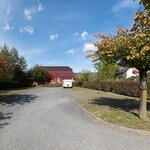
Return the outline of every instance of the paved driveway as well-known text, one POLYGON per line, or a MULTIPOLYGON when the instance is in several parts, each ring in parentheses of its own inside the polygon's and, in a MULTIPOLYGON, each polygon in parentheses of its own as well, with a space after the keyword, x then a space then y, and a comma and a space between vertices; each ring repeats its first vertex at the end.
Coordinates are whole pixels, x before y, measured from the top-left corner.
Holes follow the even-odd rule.
POLYGON ((93 118, 83 110, 81 106, 75 101, 73 97, 60 88, 37 88, 39 89, 34 89, 26 94, 18 97, 13 102, 9 101, 3 102, 0 103, 0 140, 0 150, 150 150, 150 137, 146 136, 140 136, 133 133, 130 133, 118 128, 114 128, 101 123, 93 118))

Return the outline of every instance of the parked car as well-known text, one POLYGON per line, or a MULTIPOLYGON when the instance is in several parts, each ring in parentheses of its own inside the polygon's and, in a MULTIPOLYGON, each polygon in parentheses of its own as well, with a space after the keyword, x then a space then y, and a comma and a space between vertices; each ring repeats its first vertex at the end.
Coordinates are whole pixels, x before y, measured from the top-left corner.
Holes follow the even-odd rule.
POLYGON ((67 79, 65 80, 63 80, 63 87, 65 88, 69 87, 67 88, 72 88, 72 82, 74 81, 67 79))

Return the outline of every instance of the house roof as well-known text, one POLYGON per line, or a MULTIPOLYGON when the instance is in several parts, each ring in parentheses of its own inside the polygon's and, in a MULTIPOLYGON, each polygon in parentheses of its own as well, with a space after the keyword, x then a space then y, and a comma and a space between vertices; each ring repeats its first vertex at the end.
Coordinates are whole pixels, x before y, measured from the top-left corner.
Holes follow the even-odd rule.
POLYGON ((41 68, 46 69, 48 71, 72 71, 72 69, 70 67, 66 66, 41 66, 41 68))
POLYGON ((72 69, 70 67, 66 66, 42 66, 40 67, 46 70, 50 73, 55 73, 57 77, 64 78, 74 78, 74 74, 72 69))
POLYGON ((118 75, 122 75, 130 68, 126 67, 122 67, 118 69, 116 73, 116 77, 118 75))

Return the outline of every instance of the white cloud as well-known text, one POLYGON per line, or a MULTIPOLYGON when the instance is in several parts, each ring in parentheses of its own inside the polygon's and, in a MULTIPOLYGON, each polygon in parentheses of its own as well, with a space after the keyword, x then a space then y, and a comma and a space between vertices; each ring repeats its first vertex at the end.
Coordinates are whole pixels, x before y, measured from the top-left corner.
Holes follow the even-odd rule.
POLYGON ((74 49, 71 49, 65 52, 67 54, 74 54, 75 53, 74 49))
POLYGON ((79 34, 77 31, 75 34, 74 32, 74 37, 78 36, 79 34))
POLYGON ((8 15, 9 15, 11 11, 11 4, 8 5, 8 9, 6 13, 8 15))
POLYGON ((34 32, 34 28, 30 26, 25 26, 27 27, 20 28, 20 33, 29 33, 27 34, 32 35, 34 32))
POLYGON ((38 4, 37 7, 25 8, 24 13, 25 19, 29 20, 28 21, 32 20, 33 16, 37 14, 37 13, 42 11, 44 8, 42 4, 38 4))
POLYGON ((93 44, 88 43, 84 45, 84 50, 82 51, 87 52, 89 50, 96 51, 97 50, 97 46, 96 48, 93 44))
POLYGON ((58 37, 59 37, 57 33, 55 34, 53 34, 49 36, 49 39, 52 41, 58 39, 58 37))
POLYGON ((128 0, 120 0, 112 9, 113 12, 118 12, 122 10, 122 9, 129 8, 137 8, 139 4, 138 5, 138 1, 128 0))
POLYGON ((81 33, 81 38, 84 40, 86 40, 88 35, 88 32, 84 31, 81 33))
POLYGON ((38 4, 37 9, 38 12, 41 12, 44 8, 42 4, 38 4))
POLYGON ((12 26, 8 23, 6 24, 2 27, 3 32, 4 31, 8 31, 13 30, 13 26, 12 26))
POLYGON ((26 19, 30 21, 31 19, 32 21, 32 18, 35 13, 36 12, 34 8, 26 8, 24 11, 24 15, 26 19))

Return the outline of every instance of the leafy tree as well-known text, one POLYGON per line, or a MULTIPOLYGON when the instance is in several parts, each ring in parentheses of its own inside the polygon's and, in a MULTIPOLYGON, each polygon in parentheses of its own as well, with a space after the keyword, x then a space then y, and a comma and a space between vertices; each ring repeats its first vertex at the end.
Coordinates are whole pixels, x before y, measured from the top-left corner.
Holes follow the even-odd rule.
POLYGON ((116 63, 111 63, 104 60, 103 61, 99 61, 94 63, 94 65, 97 71, 98 77, 98 78, 102 80, 106 80, 115 79, 115 76, 118 66, 116 63))
POLYGON ((140 0, 140 4, 143 4, 146 10, 149 11, 150 11, 150 0, 140 0))
POLYGON ((23 72, 26 68, 27 66, 25 58, 21 56, 20 57, 16 48, 9 49, 9 48, 6 44, 0 47, 0 55, 3 61, 3 74, 5 78, 6 79, 13 80, 14 78, 14 76, 16 68, 21 68, 19 69, 23 72))
POLYGON ((97 51, 89 55, 91 57, 97 62, 98 58, 106 60, 108 62, 114 62, 120 65, 121 66, 133 67, 137 68, 140 72, 140 106, 139 111, 140 109, 139 117, 144 120, 147 120, 147 71, 150 70, 150 14, 149 12, 145 10, 146 11, 141 11, 137 12, 137 13, 134 20, 134 24, 132 29, 126 29, 122 28, 118 29, 116 34, 114 35, 110 34, 106 35, 100 34, 95 35, 96 38, 101 39, 93 44, 99 49, 97 51))
POLYGON ((114 79, 115 77, 115 76, 118 66, 116 63, 112 62, 111 63, 107 61, 104 59, 103 59, 97 55, 89 54, 92 52, 93 54, 93 50, 88 50, 87 53, 87 55, 88 53, 87 58, 92 57, 94 57, 93 63, 94 61, 94 66, 97 71, 98 78, 102 79, 103 80, 114 79))
POLYGON ((4 77, 4 63, 2 57, 0 55, 0 79, 1 81, 4 77))
POLYGON ((19 54, 16 48, 13 47, 10 51, 11 56, 12 54, 13 62, 14 66, 13 67, 14 71, 17 67, 18 68, 23 71, 24 70, 25 70, 27 66, 25 58, 23 56, 19 56, 19 54))
POLYGON ((2 57, 4 66, 4 70, 2 71, 4 71, 4 75, 5 79, 12 79, 13 77, 13 72, 14 74, 13 69, 14 64, 12 55, 11 54, 9 49, 6 44, 2 46, 1 45, 0 52, 0 56, 2 57))
POLYGON ((96 68, 98 79, 100 77, 101 67, 101 62, 99 61, 97 62, 95 62, 94 64, 95 70, 96 68))
POLYGON ((85 81, 89 81, 89 82, 94 80, 96 77, 97 76, 93 73, 87 70, 83 70, 79 73, 78 73, 77 77, 78 81, 84 82, 85 81))
POLYGON ((100 71, 100 75, 99 78, 103 80, 114 79, 115 79, 115 76, 118 66, 116 63, 111 63, 107 61, 103 60, 101 63, 100 69, 101 67, 100 71))
POLYGON ((50 77, 50 73, 49 75, 48 71, 44 70, 43 68, 39 68, 41 67, 37 65, 35 66, 29 70, 29 76, 33 78, 35 81, 36 82, 37 82, 39 86, 40 83, 44 83, 48 81, 50 77))

